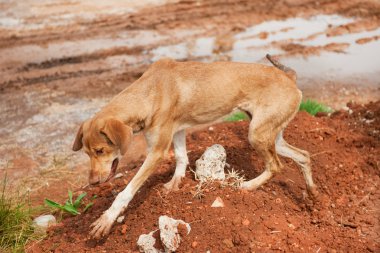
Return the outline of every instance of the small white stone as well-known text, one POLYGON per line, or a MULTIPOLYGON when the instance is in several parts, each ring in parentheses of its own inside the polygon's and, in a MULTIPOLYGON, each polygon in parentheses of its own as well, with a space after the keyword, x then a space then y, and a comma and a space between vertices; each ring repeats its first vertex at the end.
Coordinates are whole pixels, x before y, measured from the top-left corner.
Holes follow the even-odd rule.
POLYGON ((124 220, 124 216, 120 216, 117 218, 117 222, 120 223, 124 220))
POLYGON ((155 231, 153 231, 148 234, 144 234, 140 235, 138 240, 137 242, 140 252, 147 253, 160 253, 161 251, 155 248, 154 245, 156 241, 156 240, 153 236, 153 235, 155 231))
POLYGON ((115 175, 114 178, 119 178, 123 177, 123 174, 121 173, 119 173, 115 175))
POLYGON ((33 220, 33 223, 38 227, 45 230, 46 229, 50 226, 56 224, 56 218, 52 215, 41 215, 33 220))
POLYGON ((191 229, 189 224, 181 220, 176 220, 167 216, 161 216, 160 215, 159 220, 160 238, 165 248, 165 252, 175 252, 178 248, 181 241, 181 237, 179 233, 178 232, 178 225, 182 224, 186 226, 187 230, 187 234, 189 234, 191 229))
POLYGON ((226 152, 223 146, 218 144, 216 144, 208 148, 207 148, 203 155, 196 161, 196 175, 198 179, 202 182, 209 180, 219 180, 223 181, 225 178, 224 168, 226 164, 226 152))
POLYGON ((223 207, 225 206, 223 200, 219 197, 217 197, 212 204, 211 207, 223 207))

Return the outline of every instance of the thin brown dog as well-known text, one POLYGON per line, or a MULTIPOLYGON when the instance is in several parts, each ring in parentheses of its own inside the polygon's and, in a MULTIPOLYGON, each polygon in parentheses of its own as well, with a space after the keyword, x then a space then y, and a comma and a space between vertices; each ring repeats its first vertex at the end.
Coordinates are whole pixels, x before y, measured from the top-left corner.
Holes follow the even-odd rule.
POLYGON ((80 127, 73 146, 74 152, 82 148, 89 155, 91 162, 90 183, 104 182, 115 173, 119 159, 127 150, 134 133, 143 131, 148 144, 148 154, 141 168, 123 191, 119 193, 111 206, 97 221, 92 224, 93 228, 90 234, 97 239, 108 234, 115 220, 127 207, 136 192, 153 172, 158 162, 163 159, 173 142, 176 161, 176 167, 173 178, 164 186, 169 190, 176 190, 185 174, 188 161, 185 139, 185 129, 192 126, 215 121, 237 109, 246 112, 251 118, 248 136, 248 140, 265 162, 265 170, 261 175, 242 184, 242 188, 252 190, 261 186, 283 168, 276 153, 291 158, 301 167, 309 193, 313 195, 317 194, 312 178, 309 153, 288 144, 282 137, 282 132, 298 111, 302 95, 296 84, 296 75, 294 71, 284 66, 267 55, 267 57, 276 67, 256 64, 225 62, 206 63, 194 62, 179 62, 169 59, 160 60, 151 65, 147 71, 136 81, 111 100, 106 106, 91 119, 84 122, 80 127))

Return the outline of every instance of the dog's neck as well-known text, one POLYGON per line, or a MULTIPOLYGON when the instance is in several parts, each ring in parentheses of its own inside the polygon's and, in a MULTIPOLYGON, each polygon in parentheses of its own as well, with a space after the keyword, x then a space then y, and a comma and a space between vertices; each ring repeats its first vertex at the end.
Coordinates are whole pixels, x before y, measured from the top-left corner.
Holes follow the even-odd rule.
POLYGON ((128 101, 128 107, 125 106, 125 103, 121 103, 117 96, 107 105, 103 109, 97 113, 96 118, 108 119, 112 114, 112 118, 119 120, 133 129, 133 133, 137 133, 143 131, 147 125, 149 112, 148 109, 150 108, 146 97, 145 102, 140 99, 136 100, 136 99, 133 95, 127 98, 124 95, 123 99, 128 101))

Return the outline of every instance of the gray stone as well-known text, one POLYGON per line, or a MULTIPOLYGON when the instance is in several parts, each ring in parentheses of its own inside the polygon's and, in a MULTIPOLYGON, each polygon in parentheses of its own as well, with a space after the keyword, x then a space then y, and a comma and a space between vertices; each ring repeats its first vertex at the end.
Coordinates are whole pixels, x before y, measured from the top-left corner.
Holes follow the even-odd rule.
POLYGON ((226 164, 226 152, 223 146, 218 144, 216 144, 208 148, 207 148, 203 155, 196 161, 196 172, 195 172, 197 179, 202 182, 210 180, 219 180, 223 181, 225 179, 225 175, 224 168, 226 164))
POLYGON ((39 228, 46 230, 49 226, 57 224, 56 223, 56 218, 52 215, 41 215, 33 220, 33 223, 39 228))
POLYGON ((178 248, 181 241, 181 235, 179 234, 178 227, 181 224, 185 226, 187 230, 187 234, 189 234, 191 229, 190 225, 187 223, 181 220, 176 220, 167 216, 160 216, 159 219, 160 239, 165 248, 165 252, 175 252, 178 248))
POLYGON ((140 235, 138 240, 137 242, 140 252, 147 253, 160 253, 163 252, 159 250, 154 247, 156 240, 153 236, 154 232, 156 232, 157 231, 153 231, 148 234, 144 234, 140 235))

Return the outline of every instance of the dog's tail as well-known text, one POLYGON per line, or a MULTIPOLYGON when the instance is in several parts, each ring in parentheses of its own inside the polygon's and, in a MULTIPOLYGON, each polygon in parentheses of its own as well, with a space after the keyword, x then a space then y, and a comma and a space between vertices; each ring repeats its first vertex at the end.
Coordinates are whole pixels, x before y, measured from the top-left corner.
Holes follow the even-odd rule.
POLYGON ((295 82, 296 82, 297 76, 296 72, 292 69, 286 66, 285 66, 271 56, 272 55, 267 54, 266 57, 273 65, 284 72, 285 72, 286 75, 295 82))

